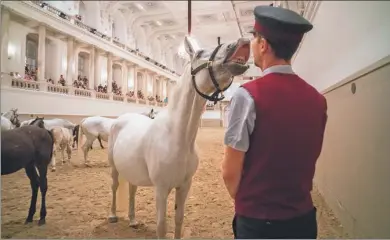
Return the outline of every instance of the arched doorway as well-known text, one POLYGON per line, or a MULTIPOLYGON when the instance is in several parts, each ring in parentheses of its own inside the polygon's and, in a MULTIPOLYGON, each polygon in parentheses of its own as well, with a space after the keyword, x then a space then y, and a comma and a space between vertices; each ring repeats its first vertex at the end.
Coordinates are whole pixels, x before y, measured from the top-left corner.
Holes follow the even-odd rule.
POLYGON ((25 75, 35 79, 35 81, 37 77, 38 59, 38 34, 30 33, 26 35, 26 44, 25 65, 25 75))
POLYGON ((77 62, 77 75, 78 87, 81 88, 85 89, 89 89, 89 80, 90 82, 89 75, 89 62, 90 54, 86 52, 82 51, 83 52, 79 52, 77 62))
POLYGON ((112 89, 114 93, 118 93, 121 92, 122 84, 122 66, 120 64, 114 63, 112 67, 113 77, 113 82, 112 89))

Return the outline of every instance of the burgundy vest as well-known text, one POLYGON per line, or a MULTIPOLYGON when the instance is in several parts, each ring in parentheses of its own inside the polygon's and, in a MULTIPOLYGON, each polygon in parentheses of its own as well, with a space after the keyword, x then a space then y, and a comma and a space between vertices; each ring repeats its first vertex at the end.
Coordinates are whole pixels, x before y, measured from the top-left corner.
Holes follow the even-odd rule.
POLYGON ((254 130, 250 138, 250 147, 245 156, 242 178, 235 199, 235 210, 237 215, 266 220, 283 220, 299 216, 308 212, 313 208, 313 204, 310 193, 315 170, 315 165, 321 151, 326 120, 326 113, 327 107, 326 100, 319 92, 295 74, 270 73, 262 77, 242 85, 250 94, 254 100, 256 108, 256 118, 254 130))

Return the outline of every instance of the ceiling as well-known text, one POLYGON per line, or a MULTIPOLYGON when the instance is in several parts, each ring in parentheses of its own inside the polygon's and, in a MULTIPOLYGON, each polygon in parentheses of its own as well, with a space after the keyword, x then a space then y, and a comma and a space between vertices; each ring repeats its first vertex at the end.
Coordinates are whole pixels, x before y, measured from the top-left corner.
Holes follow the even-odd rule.
MULTIPOLYGON (((192 29, 191 34, 198 42, 200 47, 205 48, 214 48, 217 44, 217 37, 221 37, 221 43, 233 41, 240 37, 250 37, 248 32, 253 26, 254 20, 253 11, 256 6, 261 5, 269 5, 272 3, 276 6, 289 8, 298 12, 305 5, 305 1, 201 1, 192 1, 192 29)), ((109 13, 113 14, 119 10, 126 18, 127 23, 133 28, 140 27, 147 33, 148 40, 153 40, 157 39, 164 48, 176 48, 182 43, 184 35, 187 35, 188 9, 188 1, 100 1, 102 9, 107 9, 109 13)))

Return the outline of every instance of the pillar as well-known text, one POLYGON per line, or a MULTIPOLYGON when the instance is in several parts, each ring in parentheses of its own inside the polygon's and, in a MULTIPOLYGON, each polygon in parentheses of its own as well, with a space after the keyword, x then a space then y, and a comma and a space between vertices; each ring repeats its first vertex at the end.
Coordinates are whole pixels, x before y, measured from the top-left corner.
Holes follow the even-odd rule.
POLYGON ((100 59, 100 54, 98 50, 96 48, 95 51, 95 55, 94 62, 95 60, 94 69, 94 77, 93 81, 94 83, 94 87, 98 88, 97 87, 101 82, 101 76, 100 59))
POLYGON ((128 91, 128 68, 127 63, 128 62, 124 61, 122 63, 122 80, 121 84, 122 88, 122 94, 125 95, 128 91))
POLYGON ((107 91, 108 93, 112 93, 112 63, 113 59, 112 61, 112 55, 111 53, 107 53, 107 91))
POLYGON ((72 85, 73 81, 74 63, 74 43, 73 38, 69 37, 67 40, 67 66, 66 81, 67 85, 72 85))
POLYGON ((90 51, 89 64, 89 77, 88 88, 91 90, 93 90, 95 85, 95 48, 96 47, 92 46, 90 51))
POLYGON ((166 79, 166 96, 168 97, 168 101, 169 101, 170 89, 170 80, 168 79, 166 79))
POLYGON ((38 31, 39 38, 38 43, 38 81, 45 81, 45 49, 46 31, 46 27, 42 25, 40 25, 38 31))
POLYGON ((157 92, 157 84, 156 80, 157 81, 155 73, 154 75, 153 73, 151 77, 152 81, 152 95, 155 99, 156 98, 157 92))
POLYGON ((79 60, 78 62, 79 54, 79 50, 76 42, 74 42, 74 70, 72 80, 73 80, 72 82, 78 78, 79 73, 78 68, 79 70, 79 60))
POLYGON ((133 66, 132 71, 132 75, 133 73, 132 77, 134 82, 133 83, 134 87, 134 91, 135 97, 137 97, 138 87, 138 81, 137 66, 133 66))
MULTIPOLYGON (((9 30, 10 14, 8 10, 3 7, 1 7, 1 48, 2 52, 1 57, 1 72, 9 72, 8 67, 8 50, 9 34, 9 30)), ((24 72, 23 70, 23 74, 24 76, 24 72)), ((24 65, 23 68, 24 70, 24 65)))
POLYGON ((148 87, 150 80, 151 82, 151 77, 152 77, 150 73, 151 72, 145 71, 146 77, 145 82, 144 80, 145 92, 145 96, 146 98, 152 94, 150 92, 149 94, 148 87))

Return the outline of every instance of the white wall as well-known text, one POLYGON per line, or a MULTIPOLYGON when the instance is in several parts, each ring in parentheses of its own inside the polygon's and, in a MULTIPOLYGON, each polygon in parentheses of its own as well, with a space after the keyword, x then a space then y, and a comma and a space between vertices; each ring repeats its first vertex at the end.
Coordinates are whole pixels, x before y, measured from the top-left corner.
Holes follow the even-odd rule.
POLYGON ((88 115, 118 116, 128 112, 140 112, 149 110, 153 108, 159 112, 162 108, 160 107, 150 106, 106 100, 92 99, 81 97, 71 96, 52 93, 8 88, 2 87, 1 92, 1 109, 5 109, 18 108, 18 112, 21 114, 36 114, 59 115, 88 115))
POLYGON ((79 13, 79 5, 77 1, 43 1, 46 3, 62 11, 66 14, 73 15, 75 15, 79 13))
POLYGON ((322 1, 317 13, 313 21, 314 29, 307 34, 294 62, 293 67, 296 72, 307 81, 319 90, 323 90, 333 85, 354 73, 364 68, 382 58, 390 54, 390 1, 322 1))
POLYGON ((220 119, 221 117, 221 113, 218 109, 218 111, 213 110, 215 111, 206 111, 203 113, 201 118, 204 119, 220 119))

